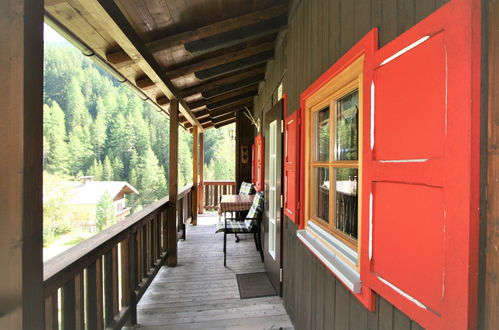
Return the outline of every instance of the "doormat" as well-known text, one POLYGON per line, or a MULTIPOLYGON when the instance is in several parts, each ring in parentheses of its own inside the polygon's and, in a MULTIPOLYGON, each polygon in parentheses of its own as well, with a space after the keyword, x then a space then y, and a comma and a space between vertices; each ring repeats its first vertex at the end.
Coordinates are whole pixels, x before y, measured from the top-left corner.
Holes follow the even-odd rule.
POLYGON ((256 273, 236 274, 240 296, 241 299, 247 299, 261 297, 275 296, 276 293, 266 272, 258 272, 256 273))

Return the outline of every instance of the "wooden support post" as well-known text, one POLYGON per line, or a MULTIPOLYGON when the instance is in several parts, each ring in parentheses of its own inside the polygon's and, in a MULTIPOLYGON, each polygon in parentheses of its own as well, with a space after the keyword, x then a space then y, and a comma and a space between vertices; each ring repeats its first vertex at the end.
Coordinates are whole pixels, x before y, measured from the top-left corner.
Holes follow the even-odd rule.
POLYGON ((197 194, 198 200, 198 213, 203 215, 204 211, 204 134, 202 131, 199 135, 199 170, 200 176, 199 174, 198 196, 197 194))
MULTIPOLYGON (((198 163, 199 159, 198 156, 199 152, 198 139, 198 126, 194 126, 193 129, 193 177, 192 196, 197 196, 198 184, 198 163)), ((197 198, 192 198, 192 225, 197 225, 197 198)))
POLYGON ((0 5, 0 75, 4 83, 0 89, 0 140, 3 144, 0 148, 0 201, 0 258, 3 270, 0 274, 0 329, 38 329, 44 325, 44 316, 42 244, 42 194, 43 118, 42 104, 43 96, 43 26, 44 4, 43 0, 1 0, 0 5))
POLYGON ((169 203, 167 223, 168 247, 167 265, 171 267, 176 266, 177 262, 177 230, 176 226, 177 222, 177 207, 178 185, 178 126, 178 118, 179 114, 178 105, 178 100, 174 99, 170 101, 170 137, 169 143, 170 147, 169 152, 169 203))

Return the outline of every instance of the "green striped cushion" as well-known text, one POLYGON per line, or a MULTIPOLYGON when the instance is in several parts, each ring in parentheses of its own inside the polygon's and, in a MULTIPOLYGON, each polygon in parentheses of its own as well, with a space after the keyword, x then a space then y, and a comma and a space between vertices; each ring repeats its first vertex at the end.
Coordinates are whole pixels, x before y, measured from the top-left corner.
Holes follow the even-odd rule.
MULTIPOLYGON (((232 221, 227 221, 227 233, 247 233, 251 232, 253 226, 255 221, 254 220, 250 220, 240 221, 230 220, 232 221)), ((221 221, 217 223, 217 228, 216 233, 225 231, 225 226, 224 221, 221 221)))

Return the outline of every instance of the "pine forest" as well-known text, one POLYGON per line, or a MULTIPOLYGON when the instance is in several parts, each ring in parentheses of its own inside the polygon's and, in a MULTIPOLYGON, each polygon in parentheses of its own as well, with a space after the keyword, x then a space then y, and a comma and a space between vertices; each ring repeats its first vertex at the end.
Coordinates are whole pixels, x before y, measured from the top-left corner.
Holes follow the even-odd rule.
MULTIPOLYGON (((44 82, 44 210, 44 243, 48 242, 65 232, 71 231, 71 220, 64 204, 64 193, 58 188, 59 194, 50 193, 59 182, 76 181, 85 176, 92 176, 94 181, 126 181, 140 193, 127 196, 127 206, 136 211, 168 194, 169 121, 166 115, 158 112, 135 94, 125 85, 121 84, 70 44, 45 42, 44 82)), ((230 140, 229 131, 234 129, 233 125, 218 129, 205 130, 205 180, 234 180, 234 142, 230 140)), ((192 181, 192 134, 183 129, 179 129, 179 188, 192 181)))

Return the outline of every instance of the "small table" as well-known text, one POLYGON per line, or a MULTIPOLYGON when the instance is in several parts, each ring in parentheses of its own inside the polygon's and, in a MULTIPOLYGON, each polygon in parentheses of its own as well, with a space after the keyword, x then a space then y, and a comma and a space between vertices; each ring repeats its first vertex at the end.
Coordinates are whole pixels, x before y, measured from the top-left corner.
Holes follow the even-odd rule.
MULTIPOLYGON (((226 212, 236 212, 247 211, 251 208, 255 195, 222 195, 219 206, 218 212, 219 216, 224 215, 224 218, 226 218, 226 212)), ((239 238, 237 234, 235 236, 235 243, 239 242, 239 238)), ((230 216, 234 219, 234 217, 230 216)))
POLYGON ((254 195, 222 195, 218 211, 219 215, 221 215, 227 212, 231 212, 246 211, 250 209, 254 199, 254 195))

